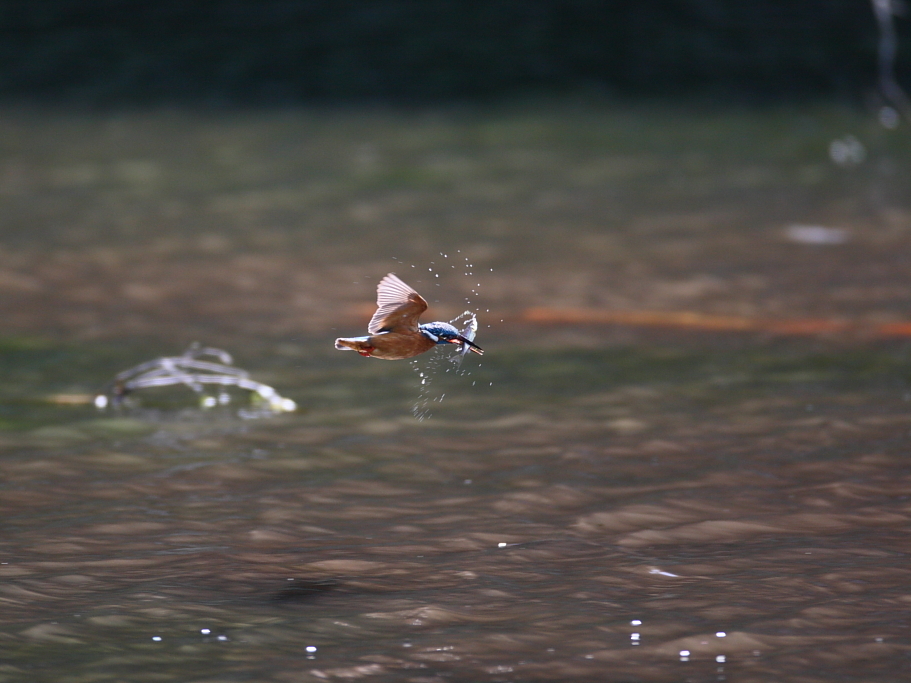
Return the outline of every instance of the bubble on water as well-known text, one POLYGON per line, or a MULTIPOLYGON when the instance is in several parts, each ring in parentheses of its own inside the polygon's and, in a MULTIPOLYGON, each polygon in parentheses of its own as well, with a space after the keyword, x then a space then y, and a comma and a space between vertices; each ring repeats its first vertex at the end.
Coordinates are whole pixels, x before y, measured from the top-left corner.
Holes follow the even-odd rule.
POLYGON ((890 106, 885 106, 880 109, 878 118, 881 124, 886 128, 892 130, 898 127, 900 120, 899 112, 894 108, 890 106))
POLYGON ((843 167, 850 167, 858 165, 864 162, 867 156, 866 148, 857 138, 852 135, 848 135, 843 138, 834 140, 830 143, 829 150, 829 158, 837 165, 843 167))

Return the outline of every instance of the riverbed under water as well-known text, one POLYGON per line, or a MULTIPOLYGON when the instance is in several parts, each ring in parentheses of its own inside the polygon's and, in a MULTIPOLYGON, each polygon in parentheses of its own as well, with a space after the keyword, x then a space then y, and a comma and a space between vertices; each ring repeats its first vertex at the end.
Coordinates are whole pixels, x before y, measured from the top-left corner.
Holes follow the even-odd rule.
POLYGON ((5 115, 4 210, 0 276, 6 331, 0 343, 0 681, 196 681, 625 681, 900 681, 911 675, 911 460, 911 345, 865 333, 873 325, 905 322, 911 290, 907 261, 911 214, 901 187, 908 171, 907 141, 872 127, 865 114, 828 109, 755 112, 647 112, 587 106, 419 114, 372 113, 5 115), (243 391, 228 405, 204 411, 190 390, 140 391, 140 407, 101 411, 80 403, 125 368, 157 356, 176 354, 194 340, 231 350, 239 365, 298 404, 296 413, 240 418, 243 391), (457 373, 440 350, 412 364, 363 358, 331 348, 335 336, 363 334, 379 276, 395 270, 431 300, 429 319, 449 319, 468 307, 479 312, 482 357, 470 355, 457 373), (553 310, 681 311, 762 319, 839 319, 857 323, 852 332, 824 336, 535 321, 526 312, 541 305, 553 310), (849 133, 866 142, 865 158, 848 167, 831 159, 829 143, 849 133), (827 228, 828 232, 787 232, 794 224, 827 228))

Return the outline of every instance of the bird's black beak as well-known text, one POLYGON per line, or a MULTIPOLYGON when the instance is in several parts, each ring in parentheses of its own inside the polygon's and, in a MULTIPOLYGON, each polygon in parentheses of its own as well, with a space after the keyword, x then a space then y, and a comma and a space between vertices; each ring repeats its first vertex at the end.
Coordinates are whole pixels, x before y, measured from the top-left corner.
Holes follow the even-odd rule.
POLYGON ((450 341, 450 343, 467 345, 471 351, 480 355, 483 355, 483 349, 482 349, 471 341, 464 337, 460 335, 450 341))

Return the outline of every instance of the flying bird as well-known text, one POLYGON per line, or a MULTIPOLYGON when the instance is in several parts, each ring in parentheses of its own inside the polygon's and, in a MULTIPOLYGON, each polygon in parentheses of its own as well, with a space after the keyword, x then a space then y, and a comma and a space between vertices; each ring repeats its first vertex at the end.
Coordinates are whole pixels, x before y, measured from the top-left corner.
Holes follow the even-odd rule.
POLYGON ((395 360, 411 358, 427 351, 437 345, 457 344, 463 353, 470 351, 483 355, 483 350, 451 324, 443 322, 418 323, 419 316, 429 307, 425 299, 393 273, 388 273, 377 285, 377 309, 369 323, 367 336, 335 339, 335 348, 339 350, 356 350, 361 356, 390 360, 395 360))

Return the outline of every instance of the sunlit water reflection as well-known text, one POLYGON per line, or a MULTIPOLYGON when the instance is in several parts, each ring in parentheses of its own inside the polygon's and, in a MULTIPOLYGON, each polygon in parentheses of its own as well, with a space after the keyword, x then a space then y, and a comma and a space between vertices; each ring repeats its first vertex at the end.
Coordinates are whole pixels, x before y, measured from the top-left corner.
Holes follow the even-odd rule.
POLYGON ((905 356, 901 349, 850 350, 752 344, 691 350, 658 342, 631 349, 542 351, 499 341, 475 371, 485 388, 446 374, 447 397, 431 420, 417 421, 408 409, 417 387, 407 364, 343 362, 315 344, 306 360, 261 358, 262 372, 282 377, 277 388, 298 400, 303 412, 260 421, 240 420, 227 411, 142 411, 97 417, 87 409, 57 409, 49 426, 5 433, 0 464, 4 523, 0 592, 4 608, 2 680, 276 680, 644 680, 892 680, 909 670, 907 533, 911 471, 906 454, 911 419, 904 390, 905 356))
POLYGON ((738 682, 899 681, 909 678, 911 582, 908 569, 910 366, 905 342, 875 340, 872 330, 908 322, 911 138, 865 114, 825 106, 742 111, 534 102, 514 107, 403 112, 0 112, 5 153, 0 164, 0 358, 0 682, 191 681, 599 681, 738 682), (205 411, 189 391, 143 392, 144 405, 120 412, 49 402, 47 396, 93 395, 125 367, 183 351, 192 341, 227 349, 253 378, 295 401, 299 412, 261 419, 239 418, 240 401, 205 411), (413 367, 337 353, 331 340, 365 328, 380 276, 397 271, 430 302, 429 321, 476 311, 483 357, 468 356, 457 372, 446 355, 424 355, 413 367), (787 320, 786 329, 682 334, 594 324, 578 327, 527 315, 534 308, 641 314, 635 320, 787 320), (829 337, 775 338, 811 330, 829 337))

